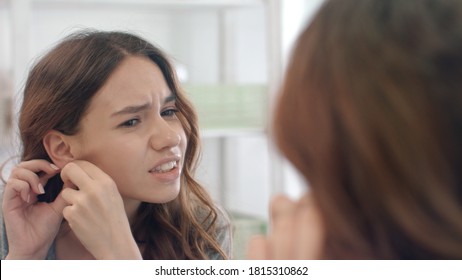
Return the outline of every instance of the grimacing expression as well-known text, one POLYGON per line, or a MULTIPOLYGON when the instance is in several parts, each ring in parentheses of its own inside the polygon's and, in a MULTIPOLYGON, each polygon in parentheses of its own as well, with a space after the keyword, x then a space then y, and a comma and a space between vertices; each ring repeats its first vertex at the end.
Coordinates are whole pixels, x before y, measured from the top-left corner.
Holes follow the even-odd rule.
POLYGON ((137 56, 127 56, 115 70, 103 86, 94 96, 87 111, 80 122, 80 130, 72 139, 75 158, 90 161, 109 175, 115 182, 126 205, 133 202, 135 208, 140 202, 161 203, 170 201, 177 197, 180 189, 180 179, 187 143, 187 139, 182 125, 176 115, 177 111, 175 97, 167 85, 164 77, 158 66, 148 58, 137 56))

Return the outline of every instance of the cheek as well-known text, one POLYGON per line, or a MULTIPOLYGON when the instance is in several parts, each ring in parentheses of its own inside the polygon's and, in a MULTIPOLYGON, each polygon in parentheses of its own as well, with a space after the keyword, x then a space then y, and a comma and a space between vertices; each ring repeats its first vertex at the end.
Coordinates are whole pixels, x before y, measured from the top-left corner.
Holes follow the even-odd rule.
POLYGON ((116 139, 108 139, 104 137, 105 141, 98 141, 97 137, 91 141, 89 140, 86 145, 82 145, 82 149, 78 159, 88 161, 94 164, 101 169, 106 173, 112 177, 113 175, 118 173, 123 168, 123 164, 128 162, 132 158, 135 153, 131 141, 127 141, 123 142, 119 141, 113 141, 116 139))
POLYGON ((178 145, 184 155, 188 142, 188 138, 184 129, 181 121, 180 120, 176 120, 178 121, 172 127, 180 137, 180 141, 179 145, 178 145))
POLYGON ((188 144, 188 140, 187 137, 184 132, 182 132, 181 137, 180 147, 183 152, 183 154, 186 150, 188 144))
POLYGON ((186 153, 186 151, 188 144, 188 139, 183 129, 181 129, 181 132, 179 134, 181 138, 181 140, 179 144, 179 147, 183 156, 183 165, 184 165, 186 153))

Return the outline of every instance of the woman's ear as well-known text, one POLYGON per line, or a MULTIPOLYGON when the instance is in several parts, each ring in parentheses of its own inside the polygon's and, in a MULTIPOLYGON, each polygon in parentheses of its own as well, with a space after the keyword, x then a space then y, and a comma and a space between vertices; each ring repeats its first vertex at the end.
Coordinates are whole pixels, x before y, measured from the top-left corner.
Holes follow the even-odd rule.
POLYGON ((63 168, 66 164, 75 159, 74 155, 72 154, 70 141, 67 136, 55 130, 49 130, 43 139, 43 144, 49 156, 55 165, 59 167, 59 168, 63 168))

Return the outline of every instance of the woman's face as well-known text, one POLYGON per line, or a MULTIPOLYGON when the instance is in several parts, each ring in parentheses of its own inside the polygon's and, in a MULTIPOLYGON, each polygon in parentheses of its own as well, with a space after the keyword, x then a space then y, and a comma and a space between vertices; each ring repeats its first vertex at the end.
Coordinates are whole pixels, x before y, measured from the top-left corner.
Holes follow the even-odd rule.
POLYGON ((80 122, 79 132, 75 136, 74 155, 76 159, 86 160, 93 163, 110 176, 115 182, 127 208, 127 203, 138 205, 141 201, 153 203, 161 203, 171 201, 178 195, 180 188, 180 179, 187 142, 185 132, 176 114, 177 110, 174 96, 168 87, 161 71, 155 63, 144 57, 128 56, 111 75, 104 85, 94 96, 86 113, 80 122))

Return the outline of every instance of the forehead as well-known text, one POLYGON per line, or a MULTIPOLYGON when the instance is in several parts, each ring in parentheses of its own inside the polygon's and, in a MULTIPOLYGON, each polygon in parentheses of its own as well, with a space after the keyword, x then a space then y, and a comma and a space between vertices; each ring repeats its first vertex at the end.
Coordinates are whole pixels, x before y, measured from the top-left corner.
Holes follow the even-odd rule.
POLYGON ((89 111, 95 107, 99 107, 98 110, 110 110, 119 109, 132 103, 152 103, 156 101, 162 100, 166 97, 171 94, 171 92, 160 69, 154 62, 147 58, 138 56, 127 56, 114 71, 102 87, 94 96, 90 105, 89 111))

